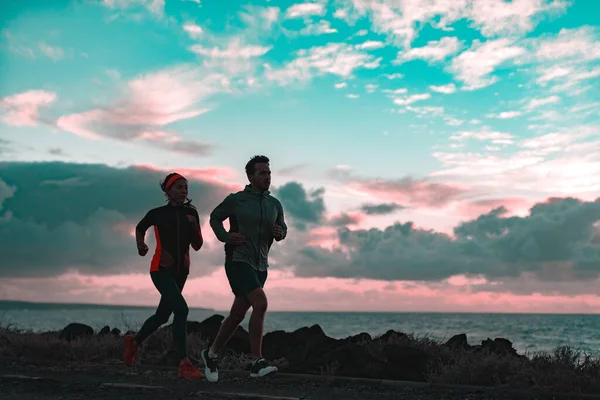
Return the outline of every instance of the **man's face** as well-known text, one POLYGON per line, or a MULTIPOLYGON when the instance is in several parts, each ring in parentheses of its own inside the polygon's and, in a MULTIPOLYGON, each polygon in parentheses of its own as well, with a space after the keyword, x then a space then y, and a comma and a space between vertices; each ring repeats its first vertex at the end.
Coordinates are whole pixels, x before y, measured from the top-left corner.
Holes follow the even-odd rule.
POLYGON ((254 174, 250 176, 250 182, 253 187, 260 190, 268 190, 270 186, 271 180, 271 171, 269 167, 269 164, 265 163, 255 163, 255 169, 254 174))

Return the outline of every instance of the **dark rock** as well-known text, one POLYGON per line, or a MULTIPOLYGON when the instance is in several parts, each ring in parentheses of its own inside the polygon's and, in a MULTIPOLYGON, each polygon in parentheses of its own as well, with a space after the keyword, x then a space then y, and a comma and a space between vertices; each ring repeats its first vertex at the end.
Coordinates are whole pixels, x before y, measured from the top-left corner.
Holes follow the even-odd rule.
POLYGON ((383 352, 374 350, 369 345, 351 344, 346 344, 306 361, 303 373, 321 373, 342 376, 381 379, 392 379, 425 382, 428 368, 428 355, 423 351, 412 347, 389 344, 384 347, 383 352))
POLYGON ((403 341, 407 339, 408 337, 406 334, 392 330, 388 330, 386 333, 376 338, 376 340, 382 342, 386 343, 388 342, 403 341))
POLYGON ((467 335, 463 333, 454 336, 449 339, 444 345, 445 346, 455 350, 468 350, 472 347, 468 344, 467 335))
POLYGON ((59 336, 59 339, 70 341, 85 337, 92 336, 94 332, 93 328, 87 325, 79 323, 70 323, 62 330, 59 336))
POLYGON ((497 338, 493 340, 489 338, 482 341, 481 345, 481 349, 497 355, 502 355, 519 356, 517 352, 513 347, 512 342, 506 339, 502 338, 497 338))
POLYGON ((372 338, 370 334, 364 332, 353 336, 348 337, 339 341, 339 344, 347 344, 356 343, 360 344, 361 343, 367 343, 372 341, 372 338))
POLYGON ((121 335, 121 331, 117 328, 113 328, 110 332, 111 335, 115 336, 119 336, 121 335))
MULTIPOLYGON (((263 355, 268 359, 278 364, 281 370, 294 373, 322 374, 355 377, 417 381, 424 382, 431 367, 439 361, 436 354, 430 355, 420 348, 412 346, 409 336, 401 332, 390 330, 378 337, 373 338, 365 332, 342 339, 329 338, 318 324, 300 328, 292 332, 274 331, 265 334, 263 340, 263 355)), ((443 346, 454 349, 489 352, 518 356, 510 341, 501 338, 492 340, 488 339, 477 346, 469 346, 467 336, 463 333, 452 337, 443 346)), ((177 366, 179 362, 174 346, 165 346, 164 337, 153 342, 151 337, 146 344, 144 355, 144 364, 177 366)), ((201 322, 188 321, 187 332, 192 335, 198 335, 210 345, 214 339, 224 319, 222 315, 215 314, 201 322)), ((249 352, 248 332, 240 326, 224 349, 240 354, 249 352)), ((199 364, 197 359, 192 361, 195 365, 199 364)), ((172 329, 171 325, 162 329, 172 329)))
POLYGON ((110 333, 110 328, 109 326, 105 326, 99 331, 98 335, 102 336, 106 335, 110 333))
POLYGON ((319 325, 312 325, 314 326, 300 328, 293 332, 276 331, 265 334, 263 340, 263 355, 269 359, 274 359, 285 358, 290 364, 290 368, 297 368, 312 363, 307 362, 339 346, 339 341, 327 336, 319 325))
POLYGON ((129 330, 124 334, 127 336, 131 335, 135 335, 136 333, 135 331, 129 330))

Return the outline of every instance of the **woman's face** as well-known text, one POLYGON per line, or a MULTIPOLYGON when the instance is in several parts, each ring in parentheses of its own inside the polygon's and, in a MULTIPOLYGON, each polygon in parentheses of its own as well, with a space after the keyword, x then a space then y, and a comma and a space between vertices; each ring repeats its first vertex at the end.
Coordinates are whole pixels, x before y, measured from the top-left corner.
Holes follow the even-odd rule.
POLYGON ((175 181, 168 190, 167 194, 170 200, 175 203, 179 204, 183 203, 187 199, 188 193, 188 181, 182 178, 175 181))

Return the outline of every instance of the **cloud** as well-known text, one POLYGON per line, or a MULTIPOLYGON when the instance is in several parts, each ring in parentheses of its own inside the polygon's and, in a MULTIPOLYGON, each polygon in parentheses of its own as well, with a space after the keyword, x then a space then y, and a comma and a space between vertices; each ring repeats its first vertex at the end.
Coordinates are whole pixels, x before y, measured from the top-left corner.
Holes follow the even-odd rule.
POLYGON ((596 224, 600 219, 600 199, 593 202, 586 202, 572 198, 554 199, 533 206, 526 217, 505 216, 506 210, 501 207, 457 226, 452 237, 432 231, 417 228, 411 223, 397 223, 384 229, 354 230, 343 228, 338 230, 339 245, 331 249, 309 246, 300 251, 293 261, 295 274, 299 276, 331 276, 343 278, 366 278, 388 280, 410 280, 437 281, 461 274, 468 276, 481 276, 489 280, 520 277, 525 272, 547 281, 582 280, 597 278, 600 272, 600 248, 595 243, 599 234, 596 224))
POLYGON ((445 37, 438 41, 430 41, 425 47, 412 48, 405 52, 399 52, 397 59, 393 63, 397 64, 416 59, 422 59, 431 63, 434 62, 440 62, 460 51, 463 45, 456 37, 445 37))
POLYGON ((57 97, 56 93, 39 90, 32 90, 5 97, 0 100, 0 112, 2 112, 2 120, 5 124, 22 127, 25 126, 36 126, 40 123, 39 110, 50 106, 56 101, 57 97))
POLYGON ((456 205, 455 210, 457 214, 471 218, 476 218, 480 216, 491 212, 500 208, 503 208, 510 212, 516 213, 525 211, 525 214, 534 204, 536 201, 522 197, 502 197, 500 198, 488 198, 464 202, 456 205))
POLYGON ((326 11, 324 5, 319 3, 301 3, 299 4, 295 4, 289 7, 286 12, 286 18, 298 18, 314 16, 324 16, 326 11))
POLYGON ((337 33, 339 31, 336 29, 331 27, 331 22, 324 20, 322 20, 317 23, 312 23, 307 26, 300 31, 300 34, 311 36, 309 35, 315 36, 327 34, 337 33))
POLYGON ((310 36, 314 36, 325 35, 333 33, 337 33, 337 29, 331 27, 331 22, 323 20, 318 22, 310 24, 301 30, 300 33, 301 35, 310 36))
POLYGON ((292 224, 300 230, 307 230, 307 224, 317 224, 323 220, 325 211, 324 194, 324 189, 318 189, 308 193, 302 184, 295 182, 289 182, 284 185, 274 190, 274 194, 279 198, 284 208, 285 213, 291 217, 292 224))
MULTIPOLYGON (((96 275, 140 272, 148 268, 149 258, 136 257, 134 240, 131 234, 137 221, 150 209, 164 204, 164 196, 158 184, 169 172, 134 166, 123 168, 114 168, 99 164, 82 164, 51 162, 20 162, 16 163, 0 163, 0 194, 4 199, 0 214, 4 216, 0 224, 0 251, 4 257, 0 269, 0 275, 5 277, 30 276, 55 276, 69 270, 77 270, 83 273, 96 275), (124 266, 131 266, 132 270, 123 270, 124 266)), ((204 222, 208 213, 230 192, 231 187, 217 182, 215 177, 223 174, 210 170, 177 170, 189 178, 190 196, 204 222)), ((201 270, 207 271, 217 265, 203 262, 201 270)), ((149 246, 153 243, 153 236, 150 230, 147 234, 149 246)), ((202 257, 209 257, 210 250, 206 249, 202 257)))
POLYGON ((368 204, 363 204, 360 209, 367 215, 386 215, 405 208, 407 208, 399 204, 391 202, 392 203, 368 204))
POLYGON ((368 195, 379 200, 396 202, 400 202, 406 206, 414 207, 437 208, 445 206, 450 203, 460 199, 467 193, 467 189, 458 185, 435 182, 426 179, 418 180, 408 177, 393 179, 367 178, 354 175, 351 171, 342 169, 335 169, 329 172, 331 177, 343 183, 347 187, 351 189, 368 195))
POLYGON ((342 43, 330 43, 324 46, 316 47, 306 50, 304 49, 296 52, 297 58, 278 69, 274 69, 268 66, 264 76, 269 80, 277 82, 281 85, 286 85, 296 81, 310 80, 312 77, 329 73, 345 78, 350 76, 355 70, 360 68, 373 69, 378 68, 382 58, 376 58, 371 55, 354 48, 353 46, 342 43))
POLYGON ((510 119, 518 117, 522 115, 522 112, 518 111, 504 111, 506 112, 501 112, 497 114, 488 114, 487 116, 491 118, 504 119, 510 119))
POLYGON ((570 96, 577 96, 589 90, 589 86, 581 86, 588 80, 600 76, 600 69, 596 64, 600 57, 600 35, 597 27, 584 26, 574 29, 563 28, 555 35, 545 35, 524 41, 530 52, 526 60, 534 66, 533 70, 537 76, 535 80, 538 85, 545 87, 550 84, 554 84, 550 91, 557 93, 565 92, 570 96))
POLYGON ((192 22, 186 22, 182 27, 185 32, 193 39, 198 39, 202 37, 204 33, 204 31, 201 26, 198 25, 192 22))
POLYGON ((278 174, 285 175, 292 175, 306 168, 309 165, 306 163, 299 163, 301 164, 296 164, 291 166, 282 168, 277 171, 278 174))
POLYGON ((456 78, 465 84, 464 90, 476 90, 494 84, 498 80, 497 76, 492 75, 496 68, 508 61, 524 54, 526 49, 513 44, 511 40, 502 38, 481 43, 475 39, 470 49, 463 52, 453 59, 448 69, 454 74, 456 78))
POLYGON ((239 12, 240 19, 245 23, 246 27, 243 33, 243 37, 250 37, 254 39, 254 36, 259 36, 265 33, 270 34, 280 19, 281 15, 281 10, 277 7, 265 7, 250 5, 243 6, 244 11, 239 12))
POLYGON ((40 50, 47 56, 53 60, 58 60, 64 57, 64 50, 63 50, 59 47, 53 47, 48 45, 44 43, 40 43, 39 46, 40 50))
POLYGON ((148 145, 168 149, 172 151, 203 155, 209 152, 211 144, 182 139, 174 133, 164 129, 168 124, 196 117, 208 111, 208 107, 201 103, 213 95, 226 90, 228 83, 224 75, 207 71, 193 66, 184 65, 138 76, 122 87, 118 96, 111 105, 79 113, 61 116, 56 123, 59 128, 77 135, 92 139, 107 138, 124 141, 140 141, 148 145))
POLYGON ((115 10, 133 10, 141 8, 147 10, 152 14, 158 17, 163 17, 165 8, 165 0, 103 0, 102 3, 105 7, 115 10))
POLYGON ((378 86, 379 85, 373 84, 367 84, 366 86, 365 84, 365 89, 367 92, 368 93, 373 93, 377 90, 378 86))
POLYGON ((517 151, 503 154, 491 154, 484 152, 434 152, 433 156, 442 162, 443 168, 428 175, 438 179, 443 177, 457 180, 495 192, 508 187, 513 191, 535 192, 542 195, 570 195, 588 198, 600 189, 600 160, 597 150, 600 145, 600 132, 595 125, 583 125, 560 128, 554 127, 552 132, 516 141, 517 151), (580 174, 584 170, 587 174, 580 174))
POLYGON ((404 75, 400 73, 395 73, 393 74, 383 74, 387 79, 392 80, 396 79, 400 79, 404 77, 404 75))
POLYGON ((483 128, 478 131, 464 131, 450 137, 450 140, 460 141, 464 141, 470 139, 482 141, 490 141, 494 144, 514 144, 514 136, 509 133, 491 131, 486 128, 483 128))
POLYGON ((451 94, 455 92, 456 91, 456 87, 454 83, 453 83, 448 84, 439 86, 431 85, 429 87, 432 91, 445 94, 451 94))
POLYGON ((363 216, 359 214, 341 213, 341 214, 330 217, 328 222, 330 226, 339 227, 344 227, 352 225, 356 225, 360 224, 363 220, 363 216))
POLYGON ((357 49, 366 50, 383 48, 386 45, 382 42, 380 41, 376 41, 370 40, 356 45, 355 46, 357 49))
POLYGON ((566 8, 566 2, 551 0, 524 0, 508 2, 501 0, 478 1, 458 0, 418 0, 407 2, 399 2, 395 0, 339 0, 335 2, 345 11, 337 16, 349 22, 356 21, 359 17, 370 16, 372 30, 377 33, 387 34, 403 47, 408 48, 416 37, 419 29, 429 23, 436 29, 450 30, 449 26, 455 22, 464 19, 470 21, 469 26, 478 29, 485 37, 495 37, 499 35, 522 35, 530 31, 535 27, 540 15, 558 14, 566 8))
POLYGON ((469 18, 474 21, 473 25, 478 28, 485 36, 508 35, 522 34, 532 31, 536 24, 534 18, 539 14, 557 14, 562 12, 566 9, 568 2, 561 0, 526 0, 507 2, 503 0, 486 1, 472 2, 469 18))
POLYGON ((539 60, 559 60, 590 61, 600 59, 600 44, 598 41, 596 27, 584 26, 583 27, 572 29, 562 28, 554 38, 543 37, 536 40, 537 48, 536 55, 539 60))
POLYGON ((8 50, 15 54, 17 54, 34 60, 40 56, 49 58, 55 61, 57 61, 65 57, 65 52, 61 47, 53 46, 43 42, 36 43, 26 38, 24 34, 15 34, 7 29, 2 30, 2 35, 6 40, 8 50))
POLYGON ((244 43, 246 39, 241 35, 228 39, 224 46, 217 46, 209 47, 200 44, 196 44, 188 47, 188 50, 197 55, 203 60, 203 66, 209 71, 216 73, 224 74, 223 81, 228 87, 231 80, 237 78, 245 79, 253 76, 256 72, 261 57, 268 53, 273 46, 249 45, 244 43))
POLYGON ((228 47, 224 49, 220 49, 217 47, 208 48, 201 45, 193 45, 189 48, 193 53, 214 59, 225 59, 229 60, 236 59, 248 59, 265 55, 272 47, 254 45, 248 46, 243 46, 240 41, 237 39, 231 41, 228 47))
POLYGON ((337 83, 333 86, 337 89, 341 89, 346 87, 349 85, 345 82, 340 82, 342 83, 337 83))
POLYGON ((529 101, 525 107, 526 111, 530 111, 540 107, 551 104, 556 104, 560 102, 560 97, 556 96, 552 96, 548 97, 539 99, 533 99, 529 101))
POLYGON ((423 101, 428 99, 432 96, 428 93, 423 93, 421 94, 417 94, 402 98, 394 98, 394 104, 399 105, 409 105, 416 102, 421 101, 423 101))

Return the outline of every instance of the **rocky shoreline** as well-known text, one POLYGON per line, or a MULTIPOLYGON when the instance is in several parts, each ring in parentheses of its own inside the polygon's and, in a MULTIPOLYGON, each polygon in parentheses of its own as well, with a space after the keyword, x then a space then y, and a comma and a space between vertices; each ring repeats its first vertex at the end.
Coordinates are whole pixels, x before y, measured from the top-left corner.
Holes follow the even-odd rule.
MULTIPOLYGON (((469 344, 465 333, 460 334, 443 343, 392 330, 376 337, 363 333, 341 339, 329 338, 318 324, 290 332, 280 331, 266 332, 263 343, 263 355, 277 365, 281 372, 436 383, 509 387, 521 389, 550 388, 558 392, 579 392, 600 393, 600 362, 568 348, 559 348, 552 354, 537 355, 530 358, 517 353, 509 339, 501 338, 487 339, 476 345, 469 344)), ((0 349, 5 356, 25 356, 35 354, 39 357, 49 357, 63 349, 72 353, 66 356, 55 355, 57 362, 65 357, 70 361, 82 359, 96 362, 121 360, 122 352, 122 332, 106 326, 97 332, 90 326, 74 322, 58 332, 0 334, 0 349)), ((139 364, 151 366, 176 366, 178 361, 171 342, 170 326, 165 326, 147 340, 142 347, 139 358, 139 364)), ((201 350, 211 343, 224 316, 216 314, 200 322, 188 321, 188 341, 191 355, 196 361, 201 350)), ((247 369, 249 348, 248 332, 240 326, 223 352, 222 369, 240 370, 247 369)))
MULTIPOLYGON (((405 333, 389 330, 384 334, 374 338, 369 333, 362 333, 342 339, 329 338, 318 324, 288 332, 279 330, 265 333, 263 343, 263 355, 268 359, 278 364, 281 370, 292 373, 313 374, 327 374, 351 377, 386 379, 426 382, 432 355, 423 348, 415 347, 415 340, 405 333), (378 357, 375 353, 380 353, 384 357, 378 357)), ((454 336, 441 346, 451 351, 482 352, 494 355, 525 358, 517 353, 509 340, 502 338, 488 339, 477 345, 469 345, 467 335, 463 333, 454 336)), ((187 327, 188 335, 196 335, 208 343, 212 342, 224 317, 218 313, 201 322, 189 321, 187 327)), ((248 333, 241 325, 224 349, 239 355, 250 353, 248 333)), ((59 338, 69 341, 95 335, 93 328, 80 322, 67 325, 60 333, 59 338)), ((162 365, 177 366, 179 361, 173 352, 169 352, 164 359, 145 358, 145 363, 152 365, 162 365)), ((100 336, 122 336, 118 329, 105 326, 96 334, 100 336)), ((157 344, 150 340, 146 344, 151 352, 157 344)), ((166 332, 172 328, 169 324, 161 329, 166 332)), ((136 333, 130 330, 125 333, 136 333)))

